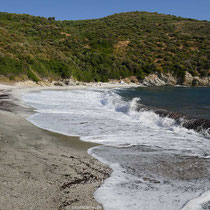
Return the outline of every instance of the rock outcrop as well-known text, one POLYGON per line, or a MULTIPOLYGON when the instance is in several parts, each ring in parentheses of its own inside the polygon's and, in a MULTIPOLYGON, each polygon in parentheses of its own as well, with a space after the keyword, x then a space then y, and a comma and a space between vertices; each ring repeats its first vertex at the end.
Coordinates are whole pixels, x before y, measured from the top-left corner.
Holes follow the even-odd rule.
MULTIPOLYGON (((174 76, 170 73, 164 73, 166 74, 160 73, 154 73, 147 76, 143 79, 142 80, 138 80, 136 76, 132 76, 124 79, 116 80, 110 80, 109 83, 112 84, 124 84, 122 83, 129 84, 134 84, 145 87, 156 86, 156 87, 165 86, 174 86, 178 85, 189 86, 189 87, 194 86, 210 86, 210 77, 206 77, 192 76, 190 73, 186 72, 184 80, 183 78, 178 78, 174 76)), ((62 79, 57 81, 53 81, 51 82, 46 79, 38 82, 34 82, 30 80, 17 82, 16 84, 19 86, 31 87, 36 86, 75 86, 80 85, 97 84, 101 84, 99 83, 88 83, 80 82, 71 77, 72 78, 66 79, 62 79)))
POLYGON ((193 76, 188 72, 186 72, 184 80, 183 78, 178 78, 169 73, 164 74, 162 73, 154 73, 147 76, 142 80, 139 81, 140 84, 144 86, 173 86, 177 85, 192 86, 210 86, 210 77, 205 77, 193 76))
POLYGON ((210 77, 202 77, 202 78, 197 76, 193 76, 188 72, 186 72, 185 77, 184 85, 189 86, 210 86, 210 77))
POLYGON ((173 86, 177 84, 177 80, 173 75, 169 73, 165 74, 161 73, 155 73, 157 74, 153 73, 155 74, 151 74, 147 76, 142 80, 140 80, 140 84, 141 84, 145 86, 173 86))

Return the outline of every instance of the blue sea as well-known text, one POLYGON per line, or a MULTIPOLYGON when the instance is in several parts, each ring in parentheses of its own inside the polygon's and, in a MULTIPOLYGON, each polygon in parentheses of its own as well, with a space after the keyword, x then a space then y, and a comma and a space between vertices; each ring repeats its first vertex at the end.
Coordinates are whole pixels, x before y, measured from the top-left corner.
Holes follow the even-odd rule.
POLYGON ((94 194, 95 199, 102 204, 105 210, 136 210, 174 210, 181 209, 185 210, 196 209, 210 209, 210 138, 209 134, 210 128, 206 127, 204 129, 200 128, 199 132, 194 129, 188 129, 182 126, 177 120, 167 116, 160 116, 154 110, 165 110, 169 112, 181 113, 184 118, 185 115, 191 118, 191 123, 198 119, 204 119, 207 126, 210 119, 210 88, 186 88, 182 87, 140 88, 132 88, 98 89, 90 88, 74 90, 45 90, 38 92, 32 92, 28 93, 23 96, 23 101, 28 105, 35 108, 35 113, 27 119, 37 126, 49 130, 71 136, 79 136, 82 141, 99 143, 101 145, 90 149, 89 148, 88 153, 102 162, 109 165, 113 170, 112 174, 94 194), (139 109, 139 107, 144 107, 144 109, 139 109))

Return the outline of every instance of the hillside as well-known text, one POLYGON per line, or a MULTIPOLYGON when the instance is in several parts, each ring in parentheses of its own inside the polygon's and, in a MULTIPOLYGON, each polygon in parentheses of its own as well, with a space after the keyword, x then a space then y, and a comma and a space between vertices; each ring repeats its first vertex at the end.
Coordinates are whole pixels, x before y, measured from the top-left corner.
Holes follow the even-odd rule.
POLYGON ((195 76, 203 77, 210 76, 210 22, 206 21, 201 21, 154 13, 140 12, 130 12, 117 14, 99 19, 72 21, 56 21, 52 18, 34 17, 35 16, 4 13, 0 13, 0 75, 7 77, 11 80, 20 80, 31 79, 35 81, 45 78, 51 79, 68 78, 72 76, 78 80, 85 81, 106 81, 109 79, 118 79, 128 77, 133 75, 140 79, 153 72, 169 72, 179 78, 184 78, 186 71, 195 76))

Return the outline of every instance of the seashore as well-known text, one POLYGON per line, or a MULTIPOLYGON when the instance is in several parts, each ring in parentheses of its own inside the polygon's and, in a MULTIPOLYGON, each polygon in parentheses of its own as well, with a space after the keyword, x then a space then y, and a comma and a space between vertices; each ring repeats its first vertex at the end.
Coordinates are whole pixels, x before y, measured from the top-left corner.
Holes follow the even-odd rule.
MULTIPOLYGON (((113 172, 110 179, 106 179, 111 174, 112 170, 87 154, 87 150, 97 145, 80 141, 78 137, 68 137, 38 128, 24 119, 33 113, 31 108, 25 107, 19 100, 22 94, 28 91, 36 91, 45 90, 47 87, 20 88, 13 86, 0 86, 0 90, 2 90, 0 104, 0 129, 0 166, 1 170, 0 179, 1 186, 0 203, 3 209, 96 209, 103 208, 94 199, 93 194, 105 179, 108 185, 111 179, 116 179, 113 172)), ((143 190, 141 196, 141 191, 137 184, 139 200, 134 195, 134 205, 137 199, 140 206, 146 207, 144 205, 150 203, 147 209, 151 209, 154 204, 151 200, 152 197, 162 199, 160 205, 157 209, 163 209, 162 204, 173 209, 179 209, 184 206, 188 209, 188 200, 191 207, 191 198, 199 198, 203 207, 208 208, 209 202, 205 201, 205 195, 209 196, 209 161, 208 156, 197 156, 174 153, 170 149, 162 150, 158 147, 148 147, 136 145, 128 148, 108 148, 104 146, 94 148, 94 154, 115 160, 113 154, 121 154, 119 157, 124 170, 135 177, 144 177, 140 182, 143 190), (122 157, 126 157, 124 165, 122 157), (148 198, 148 202, 144 201, 148 198)), ((119 207, 119 202, 114 202, 117 200, 128 204, 132 204, 132 199, 123 201, 108 191, 104 199, 109 199, 109 202, 96 198, 105 208, 109 209, 109 205, 119 207)), ((69 86, 64 88, 51 87, 50 89, 54 89, 59 90, 88 88, 85 86, 77 86, 73 87, 69 86)), ((196 209, 194 203, 192 209, 196 209)), ((112 168, 114 172, 118 170, 112 168)), ((197 199, 195 204, 198 205, 197 199)))
MULTIPOLYGON (((28 116, 34 111, 30 108, 23 105, 20 99, 21 94, 27 91, 39 91, 47 88, 45 87, 36 87, 30 88, 4 85, 0 85, 0 190, 0 210, 13 209, 102 209, 101 205, 96 202, 93 196, 95 191, 111 173, 111 169, 86 153, 88 149, 97 145, 97 144, 83 142, 79 140, 79 137, 72 137, 66 136, 41 129, 33 125, 25 119, 28 116)), ((68 89, 83 88, 87 86, 77 86, 75 87, 68 87, 68 89)), ((50 87, 51 89, 60 89, 56 87, 50 87)))

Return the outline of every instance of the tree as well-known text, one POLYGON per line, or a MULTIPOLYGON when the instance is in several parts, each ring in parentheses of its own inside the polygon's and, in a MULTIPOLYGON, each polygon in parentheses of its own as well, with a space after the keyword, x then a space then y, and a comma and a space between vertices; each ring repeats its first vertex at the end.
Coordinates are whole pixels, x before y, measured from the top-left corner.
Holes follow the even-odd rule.
POLYGON ((48 20, 51 21, 55 21, 55 17, 48 17, 48 20))

